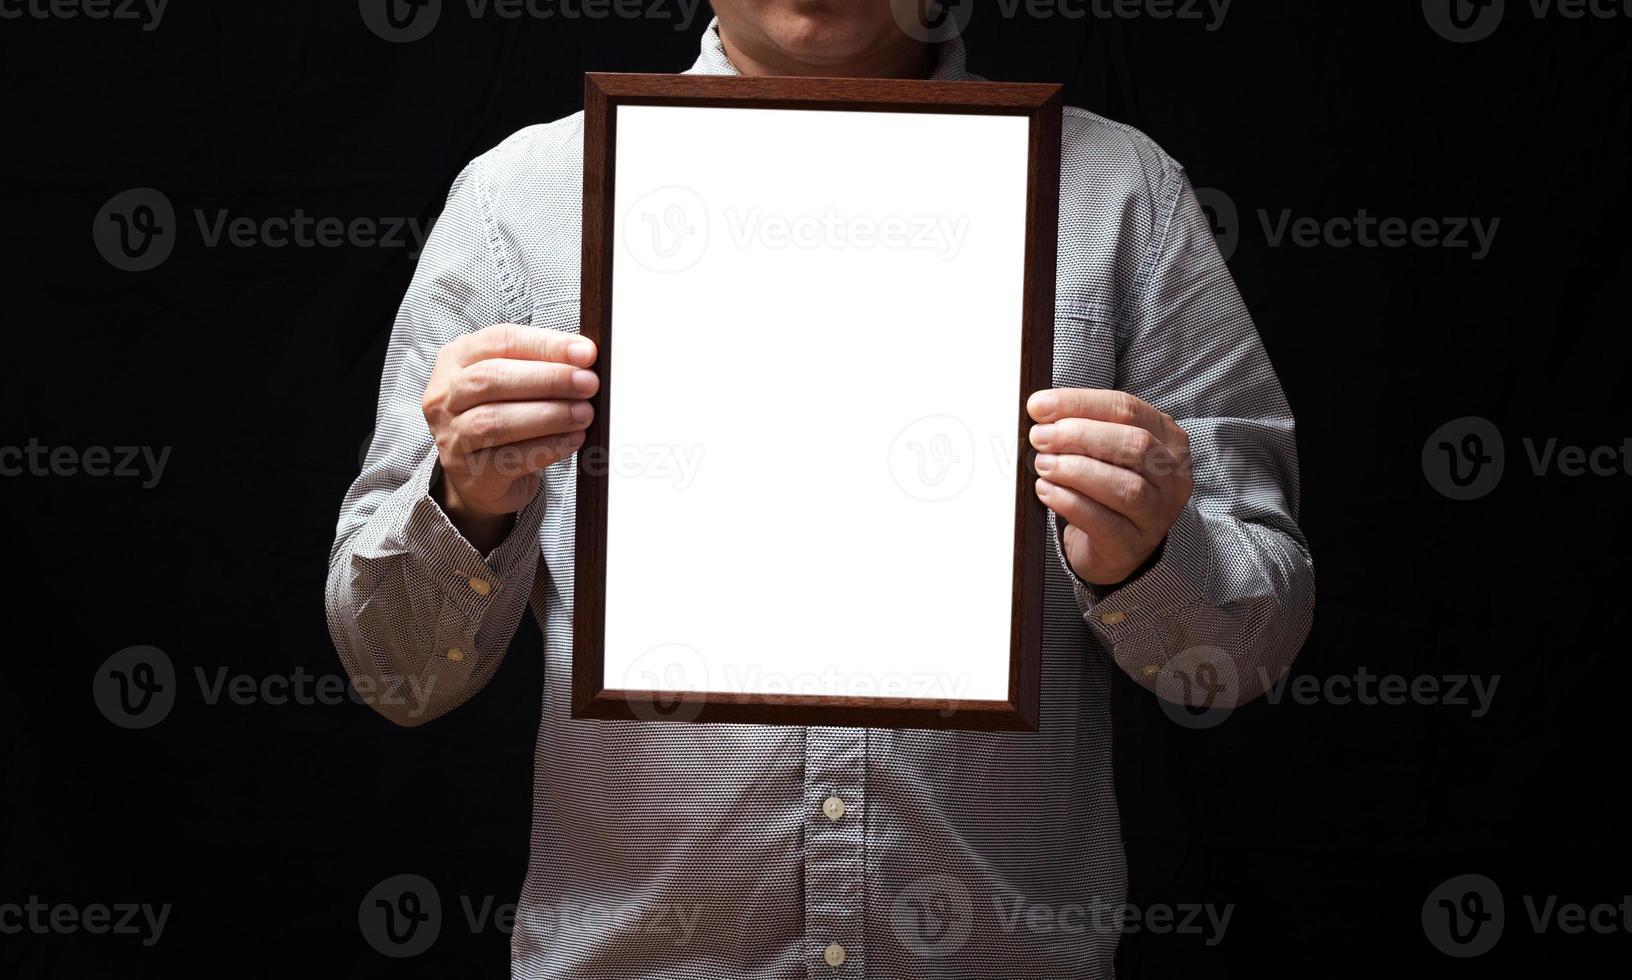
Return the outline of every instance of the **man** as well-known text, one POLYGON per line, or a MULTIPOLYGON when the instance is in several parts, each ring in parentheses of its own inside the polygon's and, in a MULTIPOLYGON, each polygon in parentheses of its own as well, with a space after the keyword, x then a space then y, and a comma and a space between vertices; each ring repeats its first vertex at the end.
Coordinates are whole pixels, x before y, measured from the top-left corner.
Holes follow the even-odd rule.
MULTIPOLYGON (((590 421, 596 349, 577 336, 581 115, 520 131, 459 175, 399 315, 385 365, 374 446, 342 509, 327 588, 331 631, 350 674, 379 683, 412 676, 435 693, 423 715, 380 706, 393 721, 416 725, 464 703, 488 681, 529 606, 546 636, 531 859, 511 942, 516 977, 1109 978, 1126 886, 1112 775, 1108 701, 1113 665, 1164 697, 1228 707, 1284 674, 1308 630, 1314 601, 1310 559, 1296 521, 1297 474, 1292 415, 1182 169, 1137 131, 1067 108, 1063 135, 1054 384, 1030 399, 1040 496, 1058 522, 1047 578, 1041 732, 1016 735, 569 720, 575 452, 590 421)), ((968 78, 959 42, 925 45, 898 27, 884 3, 719 0, 692 72, 968 78)), ((770 535, 761 561, 773 568, 796 538, 770 535)), ((843 479, 811 459, 812 479, 843 479)))

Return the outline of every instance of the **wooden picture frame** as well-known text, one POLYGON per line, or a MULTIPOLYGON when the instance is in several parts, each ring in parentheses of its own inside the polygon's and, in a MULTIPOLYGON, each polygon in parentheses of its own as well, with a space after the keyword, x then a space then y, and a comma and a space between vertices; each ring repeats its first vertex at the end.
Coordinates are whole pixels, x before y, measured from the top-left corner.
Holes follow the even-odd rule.
MULTIPOLYGON (((1039 720, 1043 585, 1051 543, 1047 539, 1046 511, 1033 492, 1026 397, 1037 390, 1051 387, 1060 125, 1061 87, 1054 85, 922 80, 771 78, 697 75, 588 74, 585 77, 581 333, 598 344, 601 387, 592 400, 595 416, 577 457, 575 596, 573 609, 573 718, 879 727, 1035 731, 1039 720), (720 554, 695 542, 712 541, 686 521, 660 520, 648 504, 675 499, 703 514, 696 500, 710 500, 708 514, 736 514, 726 494, 739 493, 743 513, 761 513, 768 492, 757 480, 723 480, 697 497, 654 496, 615 471, 615 453, 625 448, 613 430, 638 423, 658 432, 663 424, 655 405, 638 404, 658 378, 689 376, 713 368, 709 350, 694 354, 663 348, 672 376, 654 373, 650 364, 659 354, 641 354, 641 346, 621 351, 614 341, 615 271, 634 281, 637 270, 643 278, 637 286, 628 286, 623 306, 632 311, 660 294, 680 318, 690 317, 694 325, 707 322, 697 303, 684 300, 689 278, 700 274, 680 267, 661 270, 667 279, 616 255, 621 226, 627 250, 640 240, 617 222, 620 207, 632 206, 617 196, 617 186, 628 174, 654 168, 652 149, 673 150, 663 167, 719 153, 718 167, 729 170, 733 157, 720 147, 730 146, 738 128, 768 140, 774 132, 803 133, 819 122, 822 131, 838 138, 821 146, 849 147, 845 160, 880 143, 866 144, 860 135, 853 145, 846 134, 853 126, 896 148, 878 161, 874 175, 902 181, 904 166, 922 180, 933 172, 945 188, 961 186, 970 197, 982 194, 997 202, 983 227, 994 229, 992 251, 1024 251, 993 265, 1005 271, 992 277, 1008 284, 989 297, 980 291, 960 293, 1009 311, 991 328, 995 346, 1015 356, 1015 363, 991 366, 995 355, 981 363, 969 356, 968 366, 1007 379, 1005 389, 992 394, 993 383, 969 385, 983 405, 998 404, 993 457, 1010 454, 999 474, 978 485, 1005 502, 1012 498, 1012 515, 973 509, 962 497, 955 505, 979 516, 981 548, 992 551, 994 522, 1002 520, 1002 534, 1012 525, 1012 556, 1007 565, 993 570, 991 560, 963 569, 947 563, 957 553, 922 549, 922 541, 940 537, 917 537, 922 558, 909 551, 894 556, 903 572, 888 580, 933 598, 936 609, 909 608, 903 599, 899 622, 876 618, 884 604, 876 586, 883 581, 867 548, 851 549, 855 564, 851 570, 875 585, 865 598, 875 618, 865 628, 859 625, 859 646, 865 646, 872 635, 896 635, 889 653, 901 653, 903 664, 939 663, 940 648, 922 649, 900 642, 900 632, 913 622, 934 624, 932 632, 946 651, 966 640, 980 654, 958 649, 970 669, 958 675, 948 667, 944 684, 932 694, 928 687, 892 686, 887 670, 872 678, 852 667, 860 659, 883 663, 883 653, 830 643, 821 649, 849 658, 830 686, 807 690, 757 677, 752 681, 711 676, 706 682, 696 680, 687 665, 696 662, 700 671, 719 673, 719 660, 710 662, 679 637, 673 650, 663 647, 637 672, 620 636, 630 640, 657 635, 643 617, 661 615, 662 603, 687 590, 703 590, 691 564, 665 552, 652 571, 654 579, 641 578, 640 552, 629 550, 620 534, 608 534, 612 523, 638 519, 644 529, 689 535, 686 553, 708 564, 706 601, 715 605, 701 611, 695 597, 667 614, 695 612, 699 622, 726 623, 759 610, 747 596, 789 593, 765 591, 769 580, 797 595, 799 611, 808 608, 812 615, 782 615, 786 628, 756 632, 767 651, 793 657, 785 649, 814 622, 829 630, 839 630, 846 614, 846 603, 857 599, 850 573, 821 577, 802 563, 833 535, 843 536, 850 525, 830 524, 822 527, 808 508, 796 518, 759 520, 752 531, 735 529, 734 522, 718 520, 711 526, 720 533, 729 523, 740 537, 736 553, 720 554), (945 171, 924 169, 900 132, 906 128, 942 139, 955 129, 968 131, 968 153, 936 165, 974 167, 969 157, 995 161, 984 165, 1002 178, 978 186, 949 184, 945 171), (618 169, 621 112, 627 146, 650 140, 651 146, 618 169), (967 582, 984 575, 1007 577, 1007 595, 991 598, 992 588, 974 589, 967 582), (973 636, 992 637, 1006 615, 1006 673, 1000 652, 973 636), (968 593, 956 604, 933 591, 942 585, 968 593), (976 604, 987 619, 960 633, 964 613, 974 616, 976 604), (609 669, 609 598, 612 600, 613 657, 622 669, 609 669), (616 513, 613 498, 646 493, 616 513), (619 357, 624 359, 627 386, 620 403, 619 357), (959 677, 980 679, 963 687, 952 682, 959 677), (776 126, 798 124, 801 128, 779 130, 776 126), (609 536, 615 545, 609 565, 609 536)), ((850 486, 867 481, 883 481, 870 471, 862 479, 824 469, 820 453, 808 459, 777 457, 784 489, 796 485, 805 494, 818 485, 850 505, 863 491, 850 486), (788 481, 788 472, 810 473, 808 481, 788 481)), ((833 263, 837 269, 864 269, 853 253, 823 240, 794 259, 773 255, 776 269, 787 270, 786 261, 833 263)), ((763 412, 805 413, 788 415, 814 430, 817 424, 808 413, 822 411, 822 403, 745 407, 734 416, 745 432, 764 423, 763 412)), ((890 384, 834 392, 850 410, 866 413, 866 399, 886 390, 904 405, 912 399, 890 384)), ((656 345, 666 335, 625 318, 626 344, 656 345)), ((885 439, 864 424, 853 426, 856 459, 873 459, 873 440, 885 439)), ((795 319, 803 311, 797 297, 764 310, 769 321, 795 319)), ((913 523, 914 535, 947 519, 948 537, 962 534, 961 526, 946 517, 922 517, 926 524, 913 523)), ((863 230, 882 227, 857 218, 853 226, 828 221, 860 242, 863 230)), ((816 677, 798 672, 801 662, 772 658, 784 678, 816 677)), ((743 270, 728 281, 750 290, 762 278, 743 270)), ((902 246, 888 255, 889 262, 925 262, 902 246)), ((847 281, 822 280, 822 297, 844 293, 847 281)), ((787 157, 791 169, 822 152, 808 143, 799 159, 787 157)), ((729 463, 743 450, 736 444, 717 441, 729 463)), ((843 336, 844 325, 834 325, 833 333, 813 328, 805 337, 843 336)), ((926 500, 914 515, 953 513, 933 510, 938 502, 926 500)), ((676 206, 650 222, 656 237, 676 206)), ((766 251, 749 247, 732 254, 763 260, 766 251)), ((791 195, 814 193, 809 173, 791 195)), ((711 173, 708 161, 686 163, 692 173, 711 173)), ((733 191, 752 199, 754 190, 739 178, 733 191)), ((876 289, 870 294, 888 308, 897 299, 876 289)), ((785 373, 795 368, 785 360, 761 367, 785 373)), ((934 325, 913 320, 911 328, 929 337, 934 325)), ((944 192, 939 197, 949 208, 964 198, 944 192)), ((677 227, 682 234, 694 231, 682 212, 677 227)), ((942 418, 926 403, 923 422, 942 418)), ((663 403, 679 410, 691 402, 673 398, 663 403)), ((865 268, 871 268, 886 257, 868 254, 865 268)), ((880 498, 883 508, 911 506, 880 498)), ((925 444, 911 443, 922 462, 925 444)), ((847 343, 867 345, 868 339, 852 337, 847 343)), ((782 337, 771 327, 760 337, 782 337)), ((901 281, 901 290, 913 290, 913 282, 901 281)), ((941 315, 957 311, 943 302, 941 315)), ((798 392, 798 385, 788 381, 787 390, 798 392)), ((886 532, 901 525, 885 522, 886 532)), ((933 343, 917 350, 939 350, 933 343)))

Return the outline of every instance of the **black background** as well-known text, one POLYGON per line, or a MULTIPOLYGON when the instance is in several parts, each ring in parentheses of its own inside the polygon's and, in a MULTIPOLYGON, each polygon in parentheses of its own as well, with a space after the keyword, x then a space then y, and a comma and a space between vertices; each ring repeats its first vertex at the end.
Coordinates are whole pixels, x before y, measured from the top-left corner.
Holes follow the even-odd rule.
MULTIPOLYGON (((514 130, 578 110, 583 70, 683 70, 705 21, 475 18, 452 0, 429 38, 397 45, 370 34, 350 0, 236 4, 175 0, 155 31, 124 21, 0 19, 5 352, 1 445, 172 447, 161 481, 25 474, 0 478, 6 539, 4 671, 0 671, 0 901, 174 903, 162 941, 147 949, 134 936, 0 935, 0 975, 38 977, 218 975, 503 976, 508 936, 466 928, 457 895, 515 901, 524 871, 541 658, 529 623, 494 682, 465 709, 422 729, 398 730, 361 705, 206 704, 193 670, 265 677, 340 673, 324 622, 323 581, 339 500, 360 463, 392 316, 412 271, 412 248, 205 247, 192 214, 433 218, 458 168, 514 130), (358 934, 358 902, 383 877, 421 873, 440 889, 448 919, 429 953, 388 961, 358 934), (181 215, 174 255, 148 273, 115 270, 93 246, 92 221, 109 197, 134 186, 162 189, 181 215), (107 721, 91 698, 92 677, 110 654, 143 643, 165 650, 181 679, 175 709, 155 728, 130 732, 107 721)), ((1520 896, 1618 904, 1632 889, 1625 818, 1628 476, 1533 474, 1522 440, 1617 446, 1627 437, 1627 165, 1632 19, 1540 17, 1516 0, 1490 39, 1454 44, 1430 30, 1419 3, 1239 3, 1216 31, 1187 19, 1003 17, 984 4, 965 33, 973 69, 995 79, 1064 81, 1070 102, 1140 127, 1237 208, 1239 243, 1230 262, 1299 418, 1304 510, 1320 586, 1316 625, 1296 675, 1500 678, 1488 714, 1451 704, 1254 703, 1207 730, 1181 727, 1125 678, 1115 691, 1116 767, 1134 904, 1205 902, 1236 907, 1223 943, 1140 933, 1123 939, 1122 976, 1489 975, 1514 962, 1565 969, 1628 963, 1632 935, 1533 934, 1520 896), (1490 255, 1475 261, 1472 248, 1273 246, 1258 214, 1353 218, 1363 208, 1374 217, 1501 219, 1490 255), (1453 960, 1425 938, 1421 908, 1436 884, 1463 872, 1487 875, 1507 897, 1507 928, 1492 954, 1453 960), (1462 415, 1489 418, 1506 440, 1506 475, 1487 497, 1459 502, 1434 491, 1421 458, 1431 432, 1462 415)))

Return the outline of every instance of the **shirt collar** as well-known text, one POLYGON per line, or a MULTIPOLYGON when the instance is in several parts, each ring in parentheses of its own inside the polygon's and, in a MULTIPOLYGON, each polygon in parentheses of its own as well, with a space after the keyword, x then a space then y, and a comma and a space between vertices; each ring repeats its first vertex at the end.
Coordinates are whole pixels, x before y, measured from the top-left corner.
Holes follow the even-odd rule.
MULTIPOLYGON (((718 19, 713 18, 701 38, 700 54, 693 66, 684 74, 715 75, 736 75, 741 74, 730 61, 724 49, 718 30, 718 19)), ((936 80, 969 80, 973 78, 967 71, 963 44, 957 36, 936 44, 936 64, 930 78, 936 80)))

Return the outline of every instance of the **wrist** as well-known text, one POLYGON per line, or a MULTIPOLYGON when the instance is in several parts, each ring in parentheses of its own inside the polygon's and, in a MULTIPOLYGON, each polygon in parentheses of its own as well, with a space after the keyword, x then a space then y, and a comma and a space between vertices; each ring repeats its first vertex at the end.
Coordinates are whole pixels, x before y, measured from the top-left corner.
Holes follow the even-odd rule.
POLYGON ((493 513, 473 506, 459 494, 443 473, 431 489, 431 496, 461 535, 484 556, 499 546, 508 535, 514 521, 514 513, 493 513))

